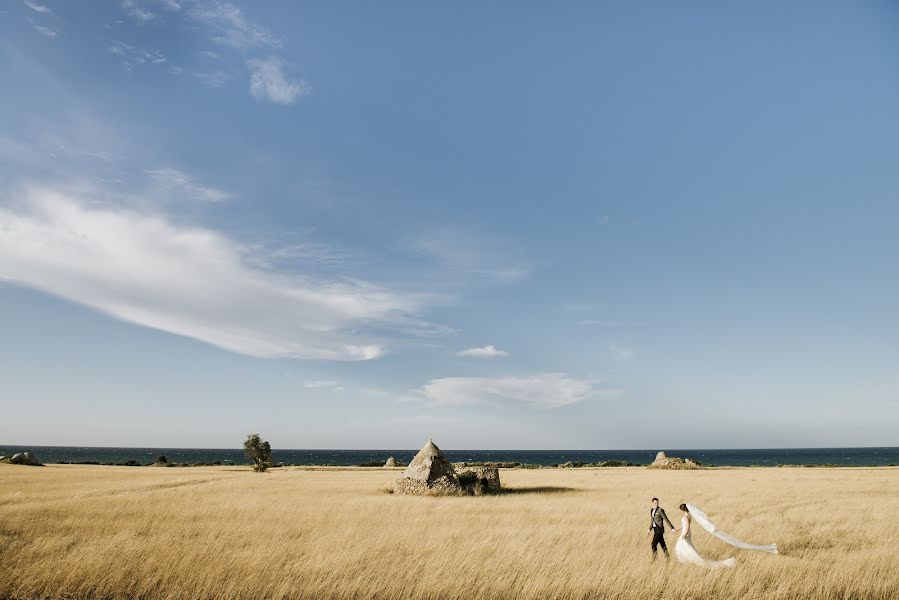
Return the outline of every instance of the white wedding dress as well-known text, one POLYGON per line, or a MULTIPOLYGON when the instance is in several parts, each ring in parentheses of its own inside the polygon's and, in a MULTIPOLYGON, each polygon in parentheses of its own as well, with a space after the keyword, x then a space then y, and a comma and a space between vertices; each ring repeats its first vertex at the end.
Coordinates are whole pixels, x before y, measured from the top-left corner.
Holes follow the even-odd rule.
POLYGON ((735 566, 735 558, 732 557, 722 561, 717 561, 706 559, 700 555, 693 545, 690 528, 690 516, 685 512, 681 520, 681 533, 675 545, 675 556, 680 562, 696 564, 710 568, 731 567, 735 566))
POLYGON ((718 530, 714 524, 703 511, 691 504, 686 504, 689 512, 684 514, 681 521, 681 534, 675 546, 675 555, 680 562, 696 564, 710 568, 731 567, 735 566, 735 558, 732 557, 722 561, 717 561, 706 559, 700 555, 693 545, 690 526, 693 519, 707 531, 725 542, 738 548, 768 552, 774 554, 778 553, 776 544, 760 546, 749 544, 718 530))

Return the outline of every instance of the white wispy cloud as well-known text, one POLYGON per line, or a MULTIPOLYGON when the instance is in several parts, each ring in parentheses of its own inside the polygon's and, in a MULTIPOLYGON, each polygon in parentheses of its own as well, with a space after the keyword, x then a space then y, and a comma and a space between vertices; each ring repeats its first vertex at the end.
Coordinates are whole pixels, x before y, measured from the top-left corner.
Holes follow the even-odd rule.
POLYGON ((311 389, 320 388, 335 388, 340 386, 339 382, 335 380, 310 380, 303 383, 303 387, 311 389))
POLYGON ((173 168, 159 168, 161 169, 148 170, 147 174, 158 183, 168 189, 180 192, 194 199, 211 202, 220 202, 230 197, 230 194, 220 189, 213 187, 199 185, 194 182, 193 178, 181 171, 173 168))
POLYGON ((58 32, 53 29, 36 23, 29 18, 28 21, 34 30, 46 37, 53 39, 57 38, 58 32))
POLYGON ((389 422, 393 424, 404 425, 426 425, 442 423, 452 423, 461 421, 459 417, 448 415, 437 415, 419 414, 417 415, 401 415, 390 418, 389 422))
POLYGON ((511 283, 525 278, 529 271, 509 257, 515 254, 499 240, 474 233, 450 229, 431 231, 428 235, 414 240, 410 243, 410 250, 434 261, 441 272, 452 276, 455 281, 466 279, 502 283, 511 283))
POLYGON ((564 302, 561 307, 563 311, 568 312, 584 312, 593 310, 593 305, 585 303, 575 302, 564 302))
POLYGON ((460 351, 455 354, 458 356, 464 357, 485 358, 507 357, 509 353, 503 350, 498 349, 492 345, 488 345, 481 347, 475 347, 460 351))
POLYGON ((193 75, 202 85, 212 88, 220 87, 226 83, 229 77, 223 70, 218 70, 211 72, 194 72, 193 75))
POLYGON ((248 66, 251 72, 250 77, 250 93, 259 100, 268 100, 279 104, 288 105, 292 104, 300 97, 309 93, 309 86, 303 81, 291 81, 286 78, 282 70, 281 62, 273 57, 266 59, 256 59, 248 61, 248 66))
POLYGON ((52 10, 48 7, 33 0, 24 0, 24 5, 34 11, 41 13, 50 15, 54 14, 52 10))
POLYGON ((612 320, 590 319, 584 319, 584 320, 577 321, 577 325, 614 328, 623 327, 645 327, 648 323, 636 321, 620 321, 612 320))
POLYGON ((121 5, 123 9, 128 15, 137 20, 143 22, 149 22, 154 20, 158 17, 153 13, 142 6, 135 0, 123 0, 121 5))
POLYGON ((626 361, 632 358, 635 352, 631 349, 620 345, 614 342, 610 342, 608 345, 609 352, 615 360, 622 361, 626 361))
POLYGON ((368 396, 382 398, 387 396, 390 394, 386 391, 381 389, 375 388, 368 387, 364 388, 360 388, 360 392, 368 396))
POLYGON ((254 268, 245 263, 241 244, 211 229, 178 225, 165 216, 94 204, 90 191, 72 193, 68 189, 34 185, 14 194, 15 201, 0 208, 0 280, 19 284, 78 303, 128 322, 192 338, 235 352, 252 356, 336 360, 368 360, 384 354, 384 334, 405 326, 419 306, 422 298, 359 281, 330 280, 297 274, 275 273, 254 268))
POLYGON ((212 2, 196 4, 190 11, 190 16, 211 28, 214 32, 212 39, 217 42, 233 47, 244 50, 255 47, 280 47, 283 43, 283 39, 266 28, 251 22, 239 8, 229 3, 212 2))
POLYGON ((595 397, 616 394, 619 390, 599 389, 594 381, 572 378, 563 373, 543 373, 530 376, 486 377, 450 377, 431 380, 420 389, 419 393, 434 405, 446 406, 483 405, 521 405, 542 408, 554 408, 574 404, 595 397))
POLYGON ((130 71, 135 65, 156 64, 162 64, 167 62, 167 59, 161 51, 155 50, 147 50, 119 41, 112 41, 108 47, 108 51, 120 58, 124 67, 130 71))

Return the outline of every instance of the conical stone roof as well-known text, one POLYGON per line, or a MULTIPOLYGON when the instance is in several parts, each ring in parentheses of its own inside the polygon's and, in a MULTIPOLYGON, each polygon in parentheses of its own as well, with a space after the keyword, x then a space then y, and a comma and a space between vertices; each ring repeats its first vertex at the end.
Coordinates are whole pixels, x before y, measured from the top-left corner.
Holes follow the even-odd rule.
POLYGON ((452 465, 445 457, 441 451, 430 438, 421 450, 417 453, 408 466, 404 474, 405 478, 431 483, 442 477, 446 477, 455 478, 455 472, 452 465))
POLYGON ((416 455, 406 469, 402 477, 396 480, 394 484, 394 493, 401 494, 426 495, 460 495, 465 494, 456 476, 453 466, 430 438, 425 445, 416 455))

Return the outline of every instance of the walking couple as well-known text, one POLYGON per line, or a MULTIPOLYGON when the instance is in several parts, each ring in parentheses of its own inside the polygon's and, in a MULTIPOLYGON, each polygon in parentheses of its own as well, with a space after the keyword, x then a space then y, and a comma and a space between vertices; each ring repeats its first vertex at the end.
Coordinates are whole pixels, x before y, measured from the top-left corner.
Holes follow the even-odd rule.
MULTIPOLYGON (((727 543, 739 548, 762 551, 777 554, 776 544, 758 546, 749 544, 718 530, 706 514, 692 504, 682 503, 679 507, 682 511, 680 534, 675 546, 675 555, 679 562, 696 564, 710 568, 731 567, 735 566, 735 558, 732 557, 722 561, 709 560, 701 556, 692 544, 691 525, 694 519, 705 530, 727 543)), ((664 536, 666 522, 672 533, 678 531, 668 518, 664 509, 660 507, 658 498, 653 497, 652 502, 652 507, 650 512, 651 520, 648 533, 652 535, 651 547, 653 560, 657 557, 657 547, 661 546, 667 560, 669 555, 664 536)))

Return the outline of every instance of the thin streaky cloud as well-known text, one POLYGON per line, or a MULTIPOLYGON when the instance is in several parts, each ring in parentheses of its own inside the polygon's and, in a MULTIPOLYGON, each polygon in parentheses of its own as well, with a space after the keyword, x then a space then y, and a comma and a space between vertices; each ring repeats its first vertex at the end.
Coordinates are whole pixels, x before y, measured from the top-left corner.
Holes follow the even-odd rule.
POLYGON ((159 168, 161 169, 148 170, 147 173, 151 178, 166 188, 182 193, 193 199, 210 202, 220 202, 229 198, 230 194, 220 189, 214 187, 198 185, 194 181, 192 177, 181 171, 173 168, 159 168))
POLYGON ((59 33, 55 30, 35 23, 30 19, 28 20, 33 29, 42 35, 51 39, 55 39, 59 33))
POLYGON ((646 322, 634 321, 598 320, 600 319, 586 319, 575 322, 577 325, 614 328, 627 327, 644 327, 648 325, 646 322))
POLYGON ((469 232, 451 229, 440 229, 414 240, 409 245, 411 251, 434 262, 441 271, 456 281, 463 279, 479 280, 497 283, 514 283, 529 276, 529 270, 509 257, 516 255, 503 241, 492 237, 469 232))
POLYGON ((266 28, 251 22, 239 8, 229 3, 212 2, 197 4, 188 12, 193 19, 208 26, 213 32, 211 39, 216 42, 239 49, 245 50, 255 47, 279 47, 283 45, 283 39, 266 28))
POLYGON ((213 72, 194 72, 193 75, 202 85, 212 88, 217 88, 222 86, 228 81, 229 77, 223 70, 218 70, 213 72))
POLYGON ((362 281, 333 280, 294 273, 275 273, 254 268, 245 262, 241 245, 212 229, 176 225, 163 214, 138 212, 93 204, 93 194, 83 189, 76 192, 44 186, 33 186, 15 194, 17 209, 0 207, 0 279, 32 288, 85 306, 127 322, 199 340, 224 349, 250 356, 332 360, 368 360, 384 355, 390 332, 407 328, 422 299, 362 281))
POLYGON ((401 415, 390 418, 388 422, 392 424, 405 425, 426 425, 444 423, 455 423, 461 420, 459 417, 448 415, 440 415, 418 414, 416 415, 401 415))
POLYGON ((484 358, 493 358, 510 356, 508 352, 503 350, 498 349, 493 345, 488 345, 481 347, 475 347, 457 352, 456 355, 461 357, 484 358))
POLYGON ((161 51, 155 50, 148 50, 134 46, 118 40, 112 40, 107 48, 110 53, 120 58, 122 63, 126 70, 131 71, 135 65, 157 65, 167 63, 167 59, 161 51))
POLYGON ((312 380, 304 382, 303 386, 310 389, 323 388, 336 388, 340 387, 339 381, 334 380, 312 380))
POLYGON ((45 5, 39 3, 34 0, 24 0, 24 5, 32 10, 36 12, 45 14, 49 15, 53 15, 54 13, 50 8, 45 5))
POLYGON ((592 311, 594 308, 594 306, 590 304, 573 302, 566 302, 562 304, 562 310, 566 312, 583 312, 592 311))
POLYGON ((146 22, 154 21, 157 17, 156 15, 142 6, 135 0, 123 0, 121 5, 126 14, 141 22, 148 23, 146 22))
POLYGON ((635 355, 635 351, 614 342, 609 342, 608 349, 613 359, 620 361, 628 361, 635 355))
POLYGON ((592 398, 619 394, 620 390, 598 388, 595 381, 573 378, 563 373, 541 373, 527 376, 489 377, 448 377, 432 380, 419 389, 418 393, 434 406, 523 406, 550 409, 578 403, 592 398))

